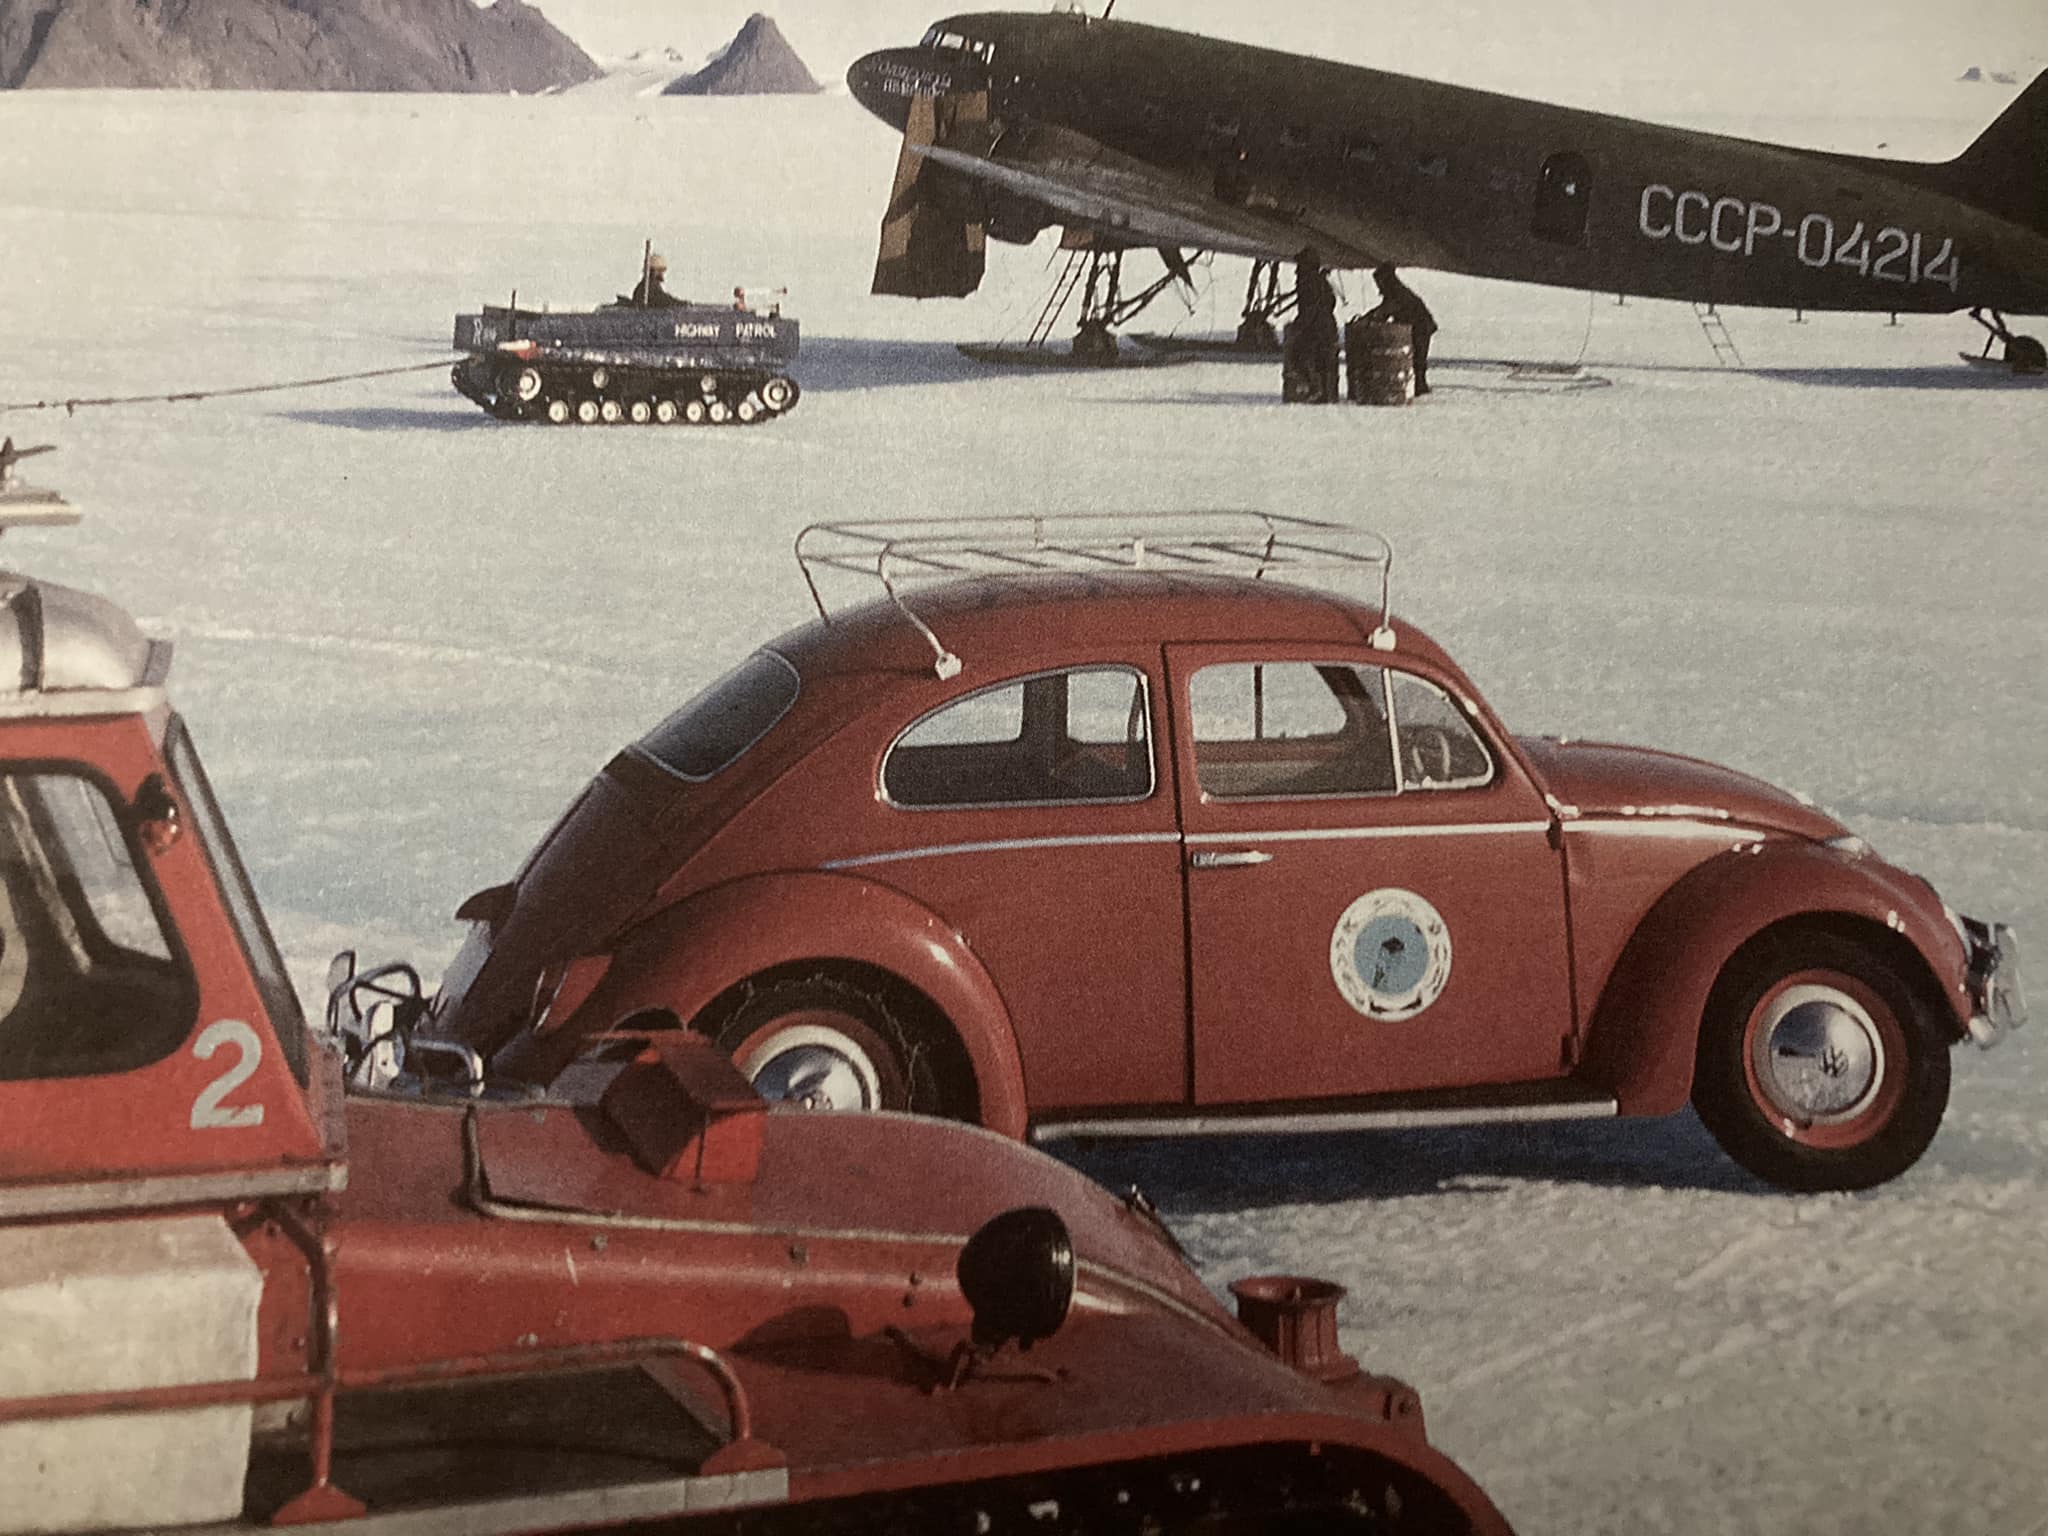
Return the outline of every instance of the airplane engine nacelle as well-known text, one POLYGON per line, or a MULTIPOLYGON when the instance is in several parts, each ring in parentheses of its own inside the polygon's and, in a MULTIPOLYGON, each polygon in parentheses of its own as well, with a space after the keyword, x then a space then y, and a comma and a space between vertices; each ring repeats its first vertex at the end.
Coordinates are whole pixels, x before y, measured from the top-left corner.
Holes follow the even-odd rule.
POLYGON ((1056 214, 1047 205, 1008 191, 997 191, 991 196, 985 227, 986 237, 1006 243, 1028 245, 1056 220, 1056 214))

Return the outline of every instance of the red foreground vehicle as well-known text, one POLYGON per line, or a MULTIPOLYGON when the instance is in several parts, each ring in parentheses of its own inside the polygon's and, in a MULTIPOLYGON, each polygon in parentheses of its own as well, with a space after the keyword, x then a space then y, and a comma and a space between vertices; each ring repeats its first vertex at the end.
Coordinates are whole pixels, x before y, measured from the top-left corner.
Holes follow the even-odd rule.
MULTIPOLYGON (((1335 1342, 1335 1286, 1287 1276, 1240 1281, 1241 1311, 1267 1344, 1218 1308, 1138 1195, 1119 1201, 1045 1156, 968 1126, 899 1117, 775 1113, 709 1044, 671 1027, 657 1050, 590 1078, 582 1101, 344 1097, 341 1057, 307 1028, 185 728, 163 691, 168 653, 111 603, 9 574, 0 597, 0 1115, 0 1532, 312 1526, 355 1534, 554 1532, 646 1524, 702 1532, 1506 1531, 1486 1496, 1427 1442, 1417 1398, 1399 1382, 1361 1372, 1335 1342)), ((390 980, 343 961, 334 977, 337 1015, 372 1056, 394 1040, 390 980)))
POLYGON ((827 1108, 908 1108, 977 1121, 1012 1136, 1156 1136, 1672 1113, 1691 1101, 1728 1152, 1760 1177, 1798 1189, 1866 1187, 1911 1166, 1940 1125, 1954 1042, 1990 1043, 2024 1020, 2012 934, 1966 918, 1810 803, 1737 772, 1662 752, 1511 735, 1444 651, 1387 610, 1387 546, 1351 528, 1251 513, 1158 519, 1062 518, 819 526, 797 543, 821 619, 766 646, 606 765, 510 882, 469 899, 472 932, 418 1034, 475 1051, 495 1072, 543 1084, 591 1050, 632 1051, 650 1009, 721 1045, 765 1094, 827 1108), (860 578, 883 589, 866 605, 831 612, 821 587, 860 578), (1290 583, 1364 581, 1365 602, 1290 583))

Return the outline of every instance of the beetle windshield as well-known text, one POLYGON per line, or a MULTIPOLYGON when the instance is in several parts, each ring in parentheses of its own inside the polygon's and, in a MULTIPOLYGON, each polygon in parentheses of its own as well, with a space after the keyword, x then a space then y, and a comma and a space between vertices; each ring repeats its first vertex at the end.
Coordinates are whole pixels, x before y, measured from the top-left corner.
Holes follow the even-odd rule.
POLYGON ((632 750, 677 777, 692 782, 704 781, 736 762, 785 716, 797 698, 799 683, 795 668, 776 652, 762 649, 665 719, 637 743, 632 750))
POLYGON ((182 718, 171 718, 164 750, 170 771, 189 808, 197 835, 212 867, 237 936, 282 1050, 296 1079, 303 1085, 309 1076, 304 1015, 250 881, 182 718))

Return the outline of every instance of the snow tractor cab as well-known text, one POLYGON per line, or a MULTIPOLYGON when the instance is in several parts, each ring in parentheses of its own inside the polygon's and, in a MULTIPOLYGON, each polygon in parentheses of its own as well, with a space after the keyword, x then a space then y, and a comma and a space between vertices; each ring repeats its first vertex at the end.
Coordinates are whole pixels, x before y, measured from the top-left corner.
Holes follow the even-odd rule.
POLYGON ((455 317, 454 349, 469 354, 451 370, 453 387, 499 419, 563 424, 753 425, 785 414, 794 407, 801 391, 789 371, 799 350, 799 323, 781 314, 780 289, 765 308, 756 307, 746 289, 735 289, 733 302, 716 305, 669 299, 647 273, 637 294, 591 311, 537 312, 509 304, 455 317))
MULTIPOLYGON (((1360 1368, 1334 1345, 1335 1286, 1283 1276, 1253 1282, 1235 1322, 1193 1275, 1141 1197, 1117 1199, 1051 1159, 977 1128, 900 1116, 807 1114, 768 1105, 719 1051, 676 1030, 576 1098, 346 1094, 336 1042, 308 1028, 184 724, 164 691, 170 652, 112 603, 27 576, 0 583, 0 1209, 0 1533, 297 1525, 341 1532, 554 1533, 657 1521, 685 1532, 1382 1530, 1501 1533, 1507 1525, 1473 1482, 1428 1443, 1414 1392, 1360 1368)), ((403 970, 357 976, 350 962, 336 976, 371 1050, 418 982, 403 970)))

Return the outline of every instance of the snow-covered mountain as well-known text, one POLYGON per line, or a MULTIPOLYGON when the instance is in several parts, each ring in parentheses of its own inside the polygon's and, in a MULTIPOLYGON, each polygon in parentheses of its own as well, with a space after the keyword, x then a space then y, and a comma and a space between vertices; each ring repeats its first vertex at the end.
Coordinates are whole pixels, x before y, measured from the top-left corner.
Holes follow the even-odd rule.
POLYGON ((537 9, 518 0, 496 0, 485 8, 464 0, 188 0, 176 6, 155 6, 124 0, 0 0, 0 88, 163 88, 536 93, 597 77, 598 66, 537 9))
POLYGON ((770 17, 756 12, 746 21, 731 43, 701 70, 672 82, 664 93, 671 95, 766 95, 815 94, 822 89, 770 17))

